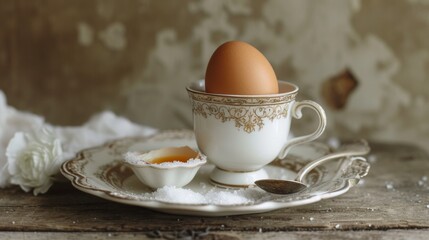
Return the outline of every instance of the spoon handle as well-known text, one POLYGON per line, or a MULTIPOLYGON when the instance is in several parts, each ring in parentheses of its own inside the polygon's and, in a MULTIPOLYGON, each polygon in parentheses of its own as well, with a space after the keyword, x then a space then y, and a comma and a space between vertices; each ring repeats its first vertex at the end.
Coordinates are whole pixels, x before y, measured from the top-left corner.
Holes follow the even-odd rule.
POLYGON ((324 156, 318 159, 314 160, 310 162, 306 165, 299 171, 295 180, 299 182, 302 182, 305 176, 313 169, 317 166, 327 161, 335 159, 349 156, 353 156, 364 155, 368 153, 369 153, 370 149, 367 142, 365 140, 361 140, 357 143, 342 146, 335 152, 324 156))

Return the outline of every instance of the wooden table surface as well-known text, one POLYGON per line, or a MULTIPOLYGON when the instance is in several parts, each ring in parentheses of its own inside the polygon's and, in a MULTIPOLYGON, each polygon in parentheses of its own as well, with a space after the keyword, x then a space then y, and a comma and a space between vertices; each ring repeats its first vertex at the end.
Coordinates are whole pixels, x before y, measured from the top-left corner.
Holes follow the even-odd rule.
POLYGON ((70 183, 56 183, 47 194, 36 197, 17 188, 13 188, 0 190, 0 239, 76 239, 80 238, 103 239, 142 239, 158 237, 171 238, 198 236, 202 239, 331 239, 338 238, 361 239, 429 239, 429 181, 424 176, 429 177, 429 155, 421 149, 411 145, 372 143, 371 169, 369 175, 357 186, 344 195, 309 205, 259 214, 224 217, 195 217, 164 214, 139 207, 124 205, 108 201, 79 191, 73 188, 70 183))

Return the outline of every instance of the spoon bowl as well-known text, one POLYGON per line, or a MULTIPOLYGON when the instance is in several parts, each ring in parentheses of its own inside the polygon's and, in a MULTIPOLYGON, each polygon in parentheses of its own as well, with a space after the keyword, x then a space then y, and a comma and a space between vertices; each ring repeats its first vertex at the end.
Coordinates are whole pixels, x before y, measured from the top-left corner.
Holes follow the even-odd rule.
POLYGON ((370 149, 367 142, 364 140, 359 140, 361 141, 351 144, 343 145, 334 152, 317 159, 310 162, 306 165, 299 171, 295 180, 264 179, 259 180, 254 182, 256 185, 267 192, 277 194, 290 194, 299 192, 309 187, 303 183, 303 180, 308 173, 317 166, 330 160, 337 159, 352 158, 352 160, 359 160, 366 161, 366 159, 362 157, 354 157, 369 153, 370 149))
POLYGON ((303 183, 297 181, 291 180, 266 179, 265 179, 261 180, 255 181, 255 184, 259 187, 267 192, 284 195, 299 192, 307 188, 307 185, 303 183))

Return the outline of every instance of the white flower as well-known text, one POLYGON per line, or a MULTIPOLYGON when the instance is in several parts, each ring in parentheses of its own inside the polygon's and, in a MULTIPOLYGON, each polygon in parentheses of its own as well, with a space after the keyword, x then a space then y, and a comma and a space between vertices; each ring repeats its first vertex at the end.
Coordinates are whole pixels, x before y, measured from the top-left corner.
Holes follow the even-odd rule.
POLYGON ((10 185, 10 175, 8 171, 6 154, 5 156, 6 149, 10 141, 16 132, 33 132, 41 128, 44 123, 44 119, 40 116, 25 112, 19 111, 7 105, 6 98, 4 94, 0 89, 0 187, 6 187, 10 185))
POLYGON ((45 193, 53 183, 55 175, 59 173, 59 167, 62 162, 62 149, 60 139, 55 137, 55 136, 50 129, 45 127, 33 134, 29 133, 17 132, 11 140, 6 150, 6 154, 8 162, 8 170, 11 177, 10 181, 13 184, 19 185, 23 190, 27 192, 33 189, 34 196, 40 193, 45 193))

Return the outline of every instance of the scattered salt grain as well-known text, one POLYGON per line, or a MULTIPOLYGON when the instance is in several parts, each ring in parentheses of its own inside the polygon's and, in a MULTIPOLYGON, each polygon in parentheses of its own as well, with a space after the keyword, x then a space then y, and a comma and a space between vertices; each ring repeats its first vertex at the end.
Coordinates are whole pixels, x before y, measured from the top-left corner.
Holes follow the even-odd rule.
POLYGON ((111 237, 112 235, 112 233, 108 233, 108 237, 111 237))
POLYGON ((15 224, 17 222, 13 221, 12 220, 12 224, 15 224))
POLYGON ((341 144, 338 138, 330 137, 332 138, 329 138, 327 143, 328 143, 329 146, 335 149, 337 149, 340 145, 341 144))
POLYGON ((385 187, 386 185, 386 189, 390 190, 394 190, 394 188, 393 183, 389 182, 384 183, 386 184, 385 187))
POLYGON ((372 154, 367 157, 369 158, 367 158, 369 163, 375 163, 377 160, 377 156, 373 154, 372 154))
POLYGON ((205 183, 201 182, 200 182, 199 186, 200 184, 200 186, 203 190, 207 188, 207 185, 205 183))
POLYGON ((419 186, 427 186, 428 182, 427 184, 428 179, 427 176, 423 176, 420 180, 419 179, 417 183, 418 185, 419 186))
POLYGON ((262 228, 259 228, 259 233, 262 233, 263 229, 262 231, 262 228))
POLYGON ((314 217, 310 217, 309 220, 312 221, 314 220, 314 217))
POLYGON ((429 205, 425 205, 427 206, 425 207, 429 209, 429 205))
POLYGON ((341 227, 341 225, 340 224, 336 224, 335 227, 336 229, 340 229, 341 227))

